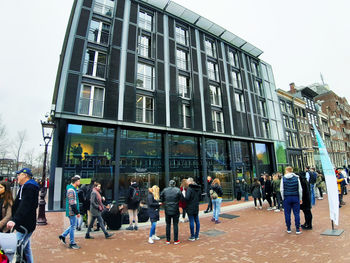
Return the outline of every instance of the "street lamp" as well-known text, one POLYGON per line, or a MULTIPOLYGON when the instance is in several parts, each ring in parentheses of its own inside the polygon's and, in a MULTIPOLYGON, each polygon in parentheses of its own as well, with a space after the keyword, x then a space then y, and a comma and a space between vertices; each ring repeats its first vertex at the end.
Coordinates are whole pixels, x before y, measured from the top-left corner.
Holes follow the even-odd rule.
POLYGON ((52 133, 56 125, 52 122, 51 118, 48 118, 47 121, 41 121, 43 138, 45 144, 44 159, 42 176, 41 187, 39 197, 40 197, 39 202, 39 209, 37 223, 39 225, 46 225, 47 223, 46 217, 45 214, 45 209, 46 203, 45 198, 47 190, 46 185, 46 168, 47 152, 48 146, 52 138, 52 133))

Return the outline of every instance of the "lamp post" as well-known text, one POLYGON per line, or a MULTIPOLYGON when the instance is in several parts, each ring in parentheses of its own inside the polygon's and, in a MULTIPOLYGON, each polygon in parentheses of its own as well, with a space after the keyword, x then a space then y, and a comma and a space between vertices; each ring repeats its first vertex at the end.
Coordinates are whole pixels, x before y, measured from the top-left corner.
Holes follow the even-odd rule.
POLYGON ((55 127, 55 125, 49 117, 46 121, 41 121, 42 128, 43 138, 45 144, 44 159, 42 176, 41 187, 39 197, 39 209, 37 223, 39 225, 45 225, 47 224, 47 220, 45 214, 45 209, 46 203, 45 198, 47 190, 46 185, 46 168, 47 152, 48 146, 52 138, 52 134, 53 130, 55 127))

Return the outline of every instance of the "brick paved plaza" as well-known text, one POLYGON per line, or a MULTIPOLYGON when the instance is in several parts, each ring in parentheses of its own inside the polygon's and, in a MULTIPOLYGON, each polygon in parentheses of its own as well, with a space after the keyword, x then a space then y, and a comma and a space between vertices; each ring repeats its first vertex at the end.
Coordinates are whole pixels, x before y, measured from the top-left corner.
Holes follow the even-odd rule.
MULTIPOLYGON (((222 223, 217 225, 210 222, 210 215, 200 213, 201 231, 200 240, 192 242, 187 240, 189 236, 189 230, 188 223, 179 223, 179 234, 181 245, 166 245, 164 239, 157 241, 153 244, 148 244, 149 222, 136 231, 128 231, 124 230, 114 231, 115 235, 109 240, 105 239, 102 232, 93 234, 96 238, 92 240, 84 239, 84 232, 78 232, 76 240, 81 250, 70 250, 58 241, 58 236, 69 223, 63 212, 55 212, 47 213, 48 226, 38 226, 33 236, 32 243, 35 262, 43 263, 50 262, 82 262, 86 263, 101 262, 155 262, 184 262, 188 263, 203 262, 315 262, 319 263, 330 262, 350 262, 350 236, 350 227, 348 223, 350 219, 350 201, 340 209, 340 224, 338 228, 345 229, 344 233, 340 237, 319 235, 325 230, 331 228, 328 209, 327 194, 324 200, 317 200, 316 206, 313 210, 313 231, 305 231, 300 235, 296 236, 294 226, 290 235, 286 233, 283 212, 277 213, 266 210, 266 202, 263 210, 254 210, 252 201, 224 203, 223 213, 240 216, 233 219, 222 218, 222 223)), ((165 223, 159 222, 156 235, 165 236, 165 223)), ((304 218, 301 212, 301 223, 304 223, 304 218)), ((348 201, 348 196, 344 196, 344 201, 348 201)), ((205 209, 203 204, 201 210, 205 209)))

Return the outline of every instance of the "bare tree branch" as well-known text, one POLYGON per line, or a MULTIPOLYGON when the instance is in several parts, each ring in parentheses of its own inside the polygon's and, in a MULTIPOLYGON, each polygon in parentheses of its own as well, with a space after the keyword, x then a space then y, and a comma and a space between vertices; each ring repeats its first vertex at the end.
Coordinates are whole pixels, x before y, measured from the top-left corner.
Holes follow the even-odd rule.
POLYGON ((26 139, 26 130, 22 130, 17 132, 17 136, 14 143, 13 150, 16 161, 16 170, 18 170, 20 158, 21 151, 23 147, 23 145, 26 139))

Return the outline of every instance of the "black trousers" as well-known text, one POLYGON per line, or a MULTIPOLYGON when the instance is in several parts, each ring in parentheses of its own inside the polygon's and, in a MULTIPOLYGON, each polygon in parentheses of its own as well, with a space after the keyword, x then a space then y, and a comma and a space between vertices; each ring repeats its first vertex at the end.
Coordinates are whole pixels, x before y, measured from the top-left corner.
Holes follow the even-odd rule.
POLYGON ((206 210, 208 211, 212 211, 212 199, 211 199, 209 194, 207 194, 208 201, 208 205, 206 210))
POLYGON ((237 200, 240 201, 241 199, 242 193, 241 192, 237 192, 237 200))
POLYGON ((257 204, 257 199, 258 199, 260 205, 262 208, 262 203, 261 198, 260 198, 254 198, 254 203, 256 208, 257 204))
POLYGON ((271 208, 272 206, 271 194, 269 193, 267 194, 266 195, 266 199, 268 202, 271 208))
POLYGON ((179 218, 179 214, 176 215, 166 215, 166 238, 170 243, 171 229, 171 221, 173 221, 174 240, 174 241, 178 241, 178 228, 179 218))
POLYGON ((312 215, 311 210, 303 210, 304 215, 305 219, 305 225, 311 227, 312 227, 312 220, 313 216, 312 215))

